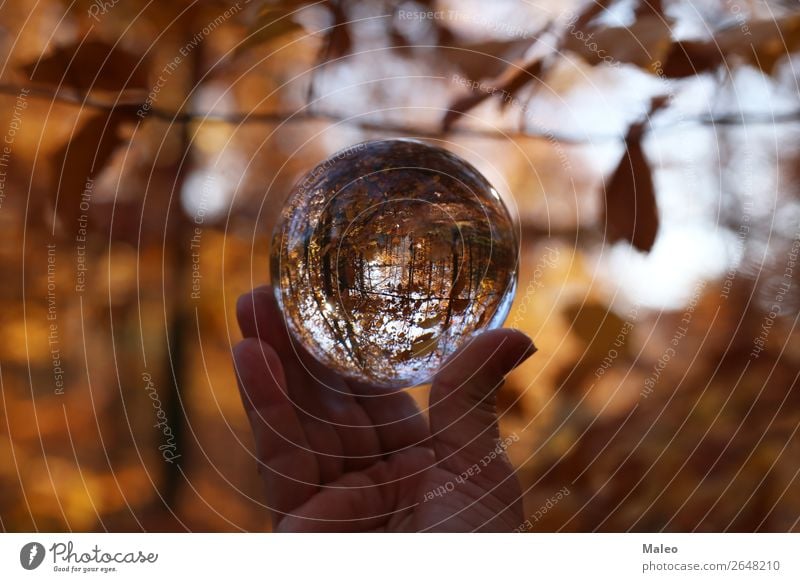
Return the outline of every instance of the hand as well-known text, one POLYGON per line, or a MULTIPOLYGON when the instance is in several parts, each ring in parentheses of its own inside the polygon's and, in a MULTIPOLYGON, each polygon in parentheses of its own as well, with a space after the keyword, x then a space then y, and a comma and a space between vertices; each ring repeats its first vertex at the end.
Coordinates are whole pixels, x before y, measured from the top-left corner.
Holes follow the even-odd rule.
POLYGON ((436 375, 430 392, 429 423, 407 393, 381 391, 346 381, 306 354, 295 353, 271 289, 263 286, 239 298, 237 313, 244 340, 234 348, 234 360, 244 405, 254 434, 259 468, 276 531, 294 532, 345 531, 512 531, 524 521, 520 487, 499 436, 494 394, 508 372, 536 351, 532 343, 523 333, 505 329, 489 331, 475 338, 453 355, 436 375))

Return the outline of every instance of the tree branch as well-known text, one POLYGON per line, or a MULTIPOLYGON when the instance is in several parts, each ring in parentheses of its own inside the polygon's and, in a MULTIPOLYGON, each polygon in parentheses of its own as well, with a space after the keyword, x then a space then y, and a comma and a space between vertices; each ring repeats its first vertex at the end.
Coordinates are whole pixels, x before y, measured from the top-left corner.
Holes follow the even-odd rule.
MULTIPOLYGON (((501 128, 487 130, 459 127, 452 128, 446 134, 436 129, 409 126, 404 124, 368 121, 355 116, 347 117, 330 112, 301 110, 293 112, 238 112, 230 114, 217 114, 209 112, 177 112, 151 107, 142 119, 154 118, 173 123, 187 123, 202 121, 233 124, 260 123, 282 124, 326 121, 333 123, 340 123, 363 130, 431 138, 441 138, 444 134, 489 139, 538 139, 570 145, 589 144, 602 141, 624 141, 624 133, 612 134, 595 134, 588 137, 543 129, 536 131, 523 131, 505 130, 501 128)), ((727 126, 770 125, 800 121, 800 109, 778 114, 728 113, 714 116, 706 115, 682 119, 679 123, 661 124, 651 124, 649 129, 660 130, 693 125, 727 126)), ((144 104, 144 99, 119 99, 113 102, 95 99, 74 91, 62 89, 54 90, 41 87, 29 87, 29 96, 105 111, 111 111, 119 107, 133 108, 144 104)), ((18 96, 24 87, 0 82, 0 94, 18 96)))

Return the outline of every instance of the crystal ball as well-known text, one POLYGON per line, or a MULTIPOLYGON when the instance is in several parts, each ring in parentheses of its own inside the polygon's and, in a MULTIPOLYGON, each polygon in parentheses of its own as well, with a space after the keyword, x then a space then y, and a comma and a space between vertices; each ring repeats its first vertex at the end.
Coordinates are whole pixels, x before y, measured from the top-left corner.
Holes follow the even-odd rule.
POLYGON ((396 139, 367 142, 350 147, 321 162, 293 188, 275 228, 270 255, 272 283, 291 338, 301 344, 312 356, 341 375, 378 388, 396 389, 428 382, 444 360, 479 330, 503 325, 516 289, 519 243, 515 226, 497 191, 476 168, 449 151, 414 140, 396 139))

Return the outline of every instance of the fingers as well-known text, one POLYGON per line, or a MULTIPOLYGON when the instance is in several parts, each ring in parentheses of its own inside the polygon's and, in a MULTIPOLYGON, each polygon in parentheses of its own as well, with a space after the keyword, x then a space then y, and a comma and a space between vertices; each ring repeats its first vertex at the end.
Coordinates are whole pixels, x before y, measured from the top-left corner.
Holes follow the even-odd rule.
POLYGON ((433 464, 432 452, 428 449, 412 448, 372 465, 364 471, 349 473, 324 488, 320 493, 282 522, 279 532, 355 532, 378 531, 414 531, 417 525, 412 522, 412 514, 417 505, 418 475, 433 464))
POLYGON ((262 286, 239 298, 237 305, 237 316, 244 336, 261 338, 272 346, 283 364, 289 400, 293 404, 312 451, 316 452, 321 483, 331 482, 347 471, 360 469, 372 463, 380 454, 379 442, 368 416, 353 398, 346 383, 337 375, 310 356, 299 346, 292 342, 271 287, 262 286))
POLYGON ((357 396, 357 401, 370 419, 380 442, 380 448, 384 455, 388 455, 410 447, 426 445, 430 434, 427 420, 422 414, 411 396, 404 392, 379 392, 350 384, 357 396))
POLYGON ((502 329, 487 332, 472 340, 449 359, 435 377, 430 396, 430 420, 433 446, 439 466, 458 474, 475 465, 496 447, 499 434, 495 404, 495 393, 509 372, 535 352, 536 348, 528 337, 516 330, 502 329))
POLYGON ((239 297, 236 311, 240 328, 244 337, 258 338, 268 342, 282 355, 294 354, 283 318, 276 300, 275 300, 272 287, 266 286, 261 286, 239 297))
POLYGON ((301 410, 302 423, 307 434, 316 436, 312 444, 318 452, 327 452, 326 457, 317 460, 328 468, 323 473, 323 484, 337 479, 344 472, 361 469, 373 463, 380 455, 380 445, 371 420, 350 394, 346 384, 338 378, 328 384, 312 383, 304 387, 302 391, 294 394, 294 405, 301 410))
POLYGON ((278 355, 268 344, 253 338, 247 338, 234 348, 234 362, 244 407, 254 435, 259 468, 265 486, 267 503, 273 514, 273 522, 276 526, 285 515, 303 504, 317 492, 320 479, 316 457, 311 452, 303 430, 293 407, 287 398, 284 374, 278 355))

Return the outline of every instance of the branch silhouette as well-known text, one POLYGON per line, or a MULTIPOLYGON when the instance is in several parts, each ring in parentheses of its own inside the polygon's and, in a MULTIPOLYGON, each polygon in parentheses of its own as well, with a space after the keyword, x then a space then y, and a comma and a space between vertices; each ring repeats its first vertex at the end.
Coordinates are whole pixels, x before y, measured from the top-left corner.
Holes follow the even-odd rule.
MULTIPOLYGON (((624 132, 596 134, 587 137, 543 129, 532 131, 506 130, 501 128, 486 130, 462 127, 454 127, 445 132, 436 129, 392 123, 370 121, 354 116, 347 116, 315 109, 311 111, 307 108, 292 112, 238 112, 227 114, 220 114, 209 112, 173 111, 152 106, 141 119, 153 118, 174 123, 190 123, 196 121, 203 121, 233 124, 260 123, 305 123, 319 121, 339 123, 369 131, 437 138, 448 135, 494 139, 538 139, 570 145, 591 144, 600 141, 625 141, 624 132)), ((79 92, 60 89, 54 90, 42 87, 26 87, 0 82, 0 94, 16 96, 25 88, 28 92, 28 96, 108 112, 122 108, 137 109, 144 105, 145 100, 127 98, 114 101, 100 100, 79 92)), ((704 115, 684 118, 675 123, 650 124, 650 129, 674 129, 694 125, 725 126, 770 125, 800 121, 800 109, 777 114, 733 112, 717 115, 704 115)))

